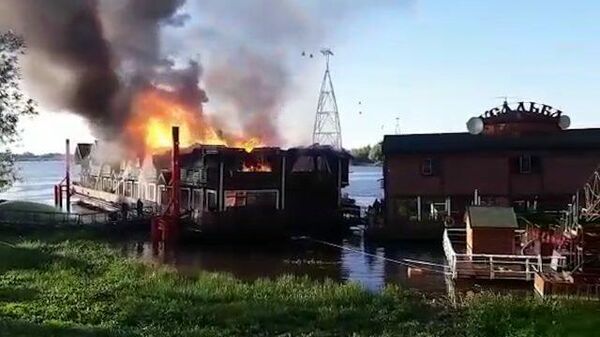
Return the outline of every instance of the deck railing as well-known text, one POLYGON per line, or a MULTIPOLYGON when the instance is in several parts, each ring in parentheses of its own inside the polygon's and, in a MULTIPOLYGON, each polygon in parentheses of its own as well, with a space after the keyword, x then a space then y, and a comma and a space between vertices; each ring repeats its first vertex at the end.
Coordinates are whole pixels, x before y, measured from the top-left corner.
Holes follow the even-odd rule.
POLYGON ((137 214, 136 210, 130 210, 124 219, 122 212, 98 212, 82 214, 73 213, 38 211, 8 210, 0 210, 0 224, 9 225, 47 226, 48 227, 94 225, 104 225, 118 221, 141 219, 152 215, 144 209, 144 215, 141 216, 137 214))
POLYGON ((64 225, 96 225, 110 223, 112 215, 108 213, 102 212, 82 214, 58 212, 36 211, 10 210, 0 210, 0 223, 14 225, 47 225, 51 226, 64 225))
POLYGON ((540 271, 549 270, 553 261, 559 266, 564 265, 565 257, 561 256, 524 255, 494 254, 475 254, 457 253, 456 248, 466 237, 466 229, 462 228, 451 229, 449 228, 444 230, 443 243, 443 247, 453 279, 462 278, 468 278, 517 280, 523 280, 530 281, 534 279, 535 273, 540 271))

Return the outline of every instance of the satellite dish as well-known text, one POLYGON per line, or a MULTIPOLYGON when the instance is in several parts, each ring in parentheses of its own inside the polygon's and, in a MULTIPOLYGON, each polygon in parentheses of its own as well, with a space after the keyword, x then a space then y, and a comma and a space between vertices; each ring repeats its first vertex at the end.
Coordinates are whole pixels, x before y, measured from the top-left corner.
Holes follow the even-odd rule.
POLYGON ((484 127, 484 125, 483 120, 479 117, 473 117, 468 120, 467 125, 468 132, 473 135, 475 135, 479 134, 483 131, 484 127))
POLYGON ((569 128, 569 127, 571 123, 570 118, 566 115, 561 115, 558 123, 559 127, 564 130, 565 129, 569 128))

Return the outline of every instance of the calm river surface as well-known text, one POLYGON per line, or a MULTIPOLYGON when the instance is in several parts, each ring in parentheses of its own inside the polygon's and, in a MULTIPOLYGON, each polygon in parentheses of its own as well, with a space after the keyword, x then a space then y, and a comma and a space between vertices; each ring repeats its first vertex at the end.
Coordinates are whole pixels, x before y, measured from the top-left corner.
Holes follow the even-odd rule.
MULTIPOLYGON (((429 246, 400 244, 383 245, 368 242, 358 235, 353 235, 332 244, 343 246, 343 249, 304 239, 300 239, 278 244, 258 245, 188 245, 180 247, 162 262, 171 264, 183 273, 192 274, 200 270, 230 273, 246 281, 262 277, 277 277, 285 274, 304 275, 317 279, 329 278, 339 281, 357 282, 371 290, 379 289, 389 282, 424 291, 445 292, 444 276, 430 273, 409 276, 408 268, 383 258, 399 260, 405 258, 418 259, 443 264, 443 255, 440 245, 429 246)), ((49 204, 53 204, 53 185, 59 182, 64 175, 64 163, 55 161, 44 162, 22 162, 18 163, 22 180, 14 185, 10 190, 0 194, 0 199, 36 201, 49 204)), ((350 186, 343 191, 356 200, 358 204, 367 205, 382 197, 380 182, 382 175, 381 167, 351 166, 350 171, 350 186)), ((122 247, 125 253, 149 261, 156 261, 147 242, 130 242, 122 247)))

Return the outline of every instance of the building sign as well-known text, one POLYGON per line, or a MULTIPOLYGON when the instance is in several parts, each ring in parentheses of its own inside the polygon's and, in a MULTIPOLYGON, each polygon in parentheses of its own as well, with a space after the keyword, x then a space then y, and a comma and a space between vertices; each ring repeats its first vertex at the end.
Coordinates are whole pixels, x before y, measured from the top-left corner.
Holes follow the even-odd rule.
POLYGON ((512 108, 506 100, 503 105, 486 111, 484 113, 481 117, 486 118, 494 117, 499 116, 516 113, 530 114, 534 114, 542 116, 557 118, 561 117, 562 111, 545 104, 540 104, 533 102, 522 102, 512 103, 512 108))

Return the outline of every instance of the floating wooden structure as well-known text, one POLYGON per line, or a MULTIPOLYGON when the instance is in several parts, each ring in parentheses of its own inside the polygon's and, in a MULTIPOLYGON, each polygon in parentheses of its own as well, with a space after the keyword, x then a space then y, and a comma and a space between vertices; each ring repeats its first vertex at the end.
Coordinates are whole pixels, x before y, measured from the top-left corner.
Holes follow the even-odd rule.
POLYGON ((518 227, 516 215, 513 209, 508 207, 496 207, 468 206, 465 214, 466 232, 466 244, 467 254, 504 254, 513 255, 516 249, 515 238, 515 231, 518 227))
MULTIPOLYGON (((494 280, 515 280, 532 281, 538 271, 550 270, 553 263, 560 265, 565 257, 516 254, 501 254, 467 253, 467 230, 464 228, 448 228, 444 230, 443 239, 443 247, 452 279, 468 278, 494 280)), ((515 243, 514 237, 520 234, 518 231, 514 231, 512 243, 515 243)))
POLYGON ((541 272, 536 275, 535 284, 535 291, 543 297, 573 297, 587 299, 600 299, 600 165, 583 186, 573 197, 565 216, 564 226, 561 240, 552 240, 555 250, 569 259, 568 268, 560 272, 541 272))
POLYGON ((566 231, 564 235, 569 237, 564 240, 568 242, 568 246, 561 242, 562 249, 555 247, 554 253, 563 256, 567 259, 566 267, 561 270, 547 270, 536 274, 534 288, 537 294, 543 297, 571 297, 587 299, 600 299, 600 225, 593 223, 580 224, 579 223, 578 228, 566 231))
POLYGON ((370 229, 374 236, 407 240, 439 240, 445 225, 450 222, 461 223, 467 205, 472 205, 472 191, 478 190, 478 197, 482 204, 514 207, 518 212, 556 210, 564 210, 571 197, 600 162, 600 129, 596 128, 566 130, 569 119, 559 111, 545 104, 522 102, 511 104, 505 102, 502 106, 486 111, 482 116, 473 118, 467 124, 469 133, 441 133, 385 135, 382 147, 384 158, 384 195, 383 220, 370 229))
POLYGON ((532 281, 537 273, 560 268, 565 264, 565 257, 558 255, 545 256, 541 254, 528 254, 523 247, 526 240, 527 231, 519 229, 515 212, 511 207, 483 206, 476 205, 467 207, 465 214, 466 228, 446 228, 443 235, 443 247, 453 279, 468 278, 496 280, 517 280, 532 281))
POLYGON ((340 233, 348 228, 344 220, 350 208, 345 202, 341 189, 348 185, 349 153, 326 146, 314 146, 284 150, 276 147, 256 148, 249 152, 245 149, 210 145, 200 145, 181 150, 179 155, 173 156, 171 152, 147 156, 143 159, 115 162, 103 160, 101 144, 79 144, 76 150, 76 161, 81 167, 80 181, 73 184, 73 190, 84 202, 92 204, 107 203, 116 207, 133 207, 137 204, 154 207, 156 214, 164 215, 167 209, 176 209, 184 225, 183 230, 189 230, 207 236, 218 236, 257 239, 284 236, 297 233, 340 233), (172 165, 177 158, 178 166, 172 165))
POLYGON ((542 297, 562 297, 584 299, 600 300, 600 275, 596 274, 587 274, 549 271, 550 272, 536 273, 535 277, 534 286, 535 292, 542 297))

